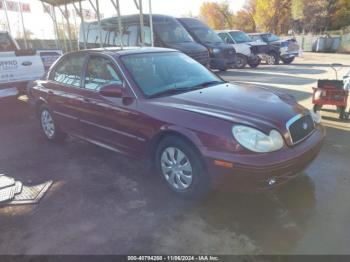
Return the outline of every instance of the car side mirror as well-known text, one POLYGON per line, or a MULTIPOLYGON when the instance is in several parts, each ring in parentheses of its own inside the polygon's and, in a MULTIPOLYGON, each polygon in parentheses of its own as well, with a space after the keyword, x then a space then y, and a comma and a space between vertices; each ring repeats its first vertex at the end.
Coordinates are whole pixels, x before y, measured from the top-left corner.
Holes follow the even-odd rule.
POLYGON ((121 83, 111 83, 106 85, 105 85, 100 88, 99 93, 103 96, 108 97, 112 97, 121 98, 123 94, 123 87, 121 83))

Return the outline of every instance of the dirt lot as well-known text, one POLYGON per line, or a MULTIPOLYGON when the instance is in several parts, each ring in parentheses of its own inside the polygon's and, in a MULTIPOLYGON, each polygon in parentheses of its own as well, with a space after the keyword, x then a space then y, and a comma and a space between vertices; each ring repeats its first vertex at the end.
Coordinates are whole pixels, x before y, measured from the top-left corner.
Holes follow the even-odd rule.
MULTIPOLYGON (((0 207, 0 254, 118 254, 149 253, 264 254, 350 254, 350 123, 338 122, 336 113, 322 112, 328 132, 326 141, 319 157, 295 180, 277 190, 261 194, 241 194, 220 190, 200 201, 186 201, 173 196, 154 175, 142 164, 87 143, 71 138, 64 145, 51 144, 41 137, 36 120, 30 113, 25 103, 0 103, 0 172, 16 178, 27 184, 37 184, 51 179, 55 182, 43 200, 37 206, 0 207)), ((302 104, 311 108, 311 88, 318 78, 333 78, 333 73, 327 64, 336 62, 350 65, 350 56, 325 54, 306 54, 291 65, 261 66, 256 69, 234 70, 221 74, 227 80, 267 86, 295 95, 302 104)))

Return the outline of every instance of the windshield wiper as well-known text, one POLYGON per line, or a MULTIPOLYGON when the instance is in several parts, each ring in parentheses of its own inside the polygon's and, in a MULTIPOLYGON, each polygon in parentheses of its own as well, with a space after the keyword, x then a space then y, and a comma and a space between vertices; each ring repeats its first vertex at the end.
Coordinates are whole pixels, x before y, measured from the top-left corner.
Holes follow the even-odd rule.
POLYGON ((197 85, 191 87, 175 88, 165 90, 148 96, 150 98, 154 98, 162 96, 175 94, 192 91, 200 89, 211 86, 212 85, 224 83, 226 82, 222 81, 214 80, 216 81, 209 81, 201 83, 197 85))
POLYGON ((212 85, 214 85, 224 83, 224 81, 221 81, 216 80, 212 81, 209 81, 201 83, 193 87, 193 89, 198 89, 208 87, 212 85))
POLYGON ((193 90, 192 88, 171 88, 173 89, 169 89, 162 91, 159 92, 148 96, 150 98, 154 98, 166 95, 170 95, 175 94, 186 92, 193 90))

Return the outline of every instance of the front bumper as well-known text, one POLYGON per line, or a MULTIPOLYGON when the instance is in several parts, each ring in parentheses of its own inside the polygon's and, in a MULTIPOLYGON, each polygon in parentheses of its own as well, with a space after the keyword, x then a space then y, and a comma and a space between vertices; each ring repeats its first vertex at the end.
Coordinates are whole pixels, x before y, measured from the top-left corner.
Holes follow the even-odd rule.
POLYGON ((248 62, 256 62, 262 59, 257 55, 255 54, 251 54, 248 58, 248 62))
POLYGON ((226 68, 226 69, 234 67, 234 66, 236 62, 235 58, 229 58, 231 59, 223 58, 210 58, 209 62, 210 64, 210 68, 213 69, 219 69, 226 68))
POLYGON ((292 147, 287 147, 275 152, 260 154, 234 154, 214 152, 206 149, 202 149, 203 154, 207 168, 212 177, 213 185, 221 187, 228 188, 235 191, 253 192, 265 190, 275 187, 284 183, 295 177, 311 163, 318 154, 322 146, 323 141, 325 137, 325 129, 320 125, 308 139, 292 147), (215 160, 225 161, 233 165, 229 168, 216 165, 215 160), (272 179, 276 182, 271 185, 269 183, 272 179))
POLYGON ((280 56, 283 58, 288 59, 286 58, 298 57, 299 55, 299 50, 288 50, 288 48, 281 48, 280 51, 280 56))

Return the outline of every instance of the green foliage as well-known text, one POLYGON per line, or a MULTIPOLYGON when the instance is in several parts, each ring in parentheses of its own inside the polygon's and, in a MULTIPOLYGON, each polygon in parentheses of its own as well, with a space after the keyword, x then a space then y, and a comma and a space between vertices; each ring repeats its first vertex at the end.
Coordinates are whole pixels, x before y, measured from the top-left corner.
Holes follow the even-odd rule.
POLYGON ((292 18, 295 20, 300 20, 304 18, 304 11, 305 1, 303 0, 292 0, 292 11, 291 9, 292 14, 292 18))

